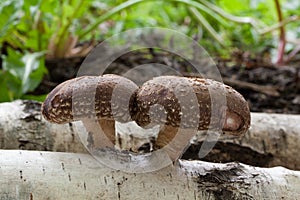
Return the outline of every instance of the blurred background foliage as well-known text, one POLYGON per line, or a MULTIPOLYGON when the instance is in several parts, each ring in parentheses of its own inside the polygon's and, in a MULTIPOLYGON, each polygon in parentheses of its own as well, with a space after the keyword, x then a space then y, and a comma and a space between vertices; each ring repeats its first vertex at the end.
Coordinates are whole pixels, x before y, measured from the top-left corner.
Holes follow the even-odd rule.
POLYGON ((39 0, 0 0, 0 41, 1 55, 0 78, 0 102, 22 98, 42 100, 46 95, 36 96, 29 95, 39 84, 50 69, 45 67, 45 61, 49 59, 77 57, 84 57, 98 43, 115 34, 132 28, 149 27, 163 27, 173 29, 183 33, 197 40, 212 56, 230 58, 235 50, 248 51, 255 53, 261 53, 267 49, 274 53, 272 61, 276 64, 287 64, 292 57, 296 56, 300 49, 300 1, 290 0, 237 0, 169 0, 165 1, 143 0, 131 0, 127 1, 117 0, 39 0))

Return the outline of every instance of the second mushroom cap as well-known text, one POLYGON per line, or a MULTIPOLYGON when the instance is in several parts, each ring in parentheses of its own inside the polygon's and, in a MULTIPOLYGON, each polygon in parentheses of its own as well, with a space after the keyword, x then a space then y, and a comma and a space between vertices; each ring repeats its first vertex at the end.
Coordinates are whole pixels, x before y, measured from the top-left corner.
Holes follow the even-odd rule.
POLYGON ((195 128, 199 130, 206 130, 210 128, 223 131, 230 134, 237 135, 243 134, 249 127, 250 123, 250 113, 248 105, 242 95, 241 95, 232 88, 219 82, 210 79, 181 77, 175 76, 161 76, 145 82, 137 92, 136 101, 137 107, 137 111, 134 117, 138 124, 144 127, 151 126, 157 124, 162 124, 174 127, 189 128, 195 128))

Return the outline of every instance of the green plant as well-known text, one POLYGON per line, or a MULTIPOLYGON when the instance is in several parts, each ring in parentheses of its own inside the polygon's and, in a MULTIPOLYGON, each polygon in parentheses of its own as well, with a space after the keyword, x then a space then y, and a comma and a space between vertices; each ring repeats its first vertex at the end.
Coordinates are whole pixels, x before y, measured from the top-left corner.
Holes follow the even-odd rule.
POLYGON ((20 19, 19 18, 20 12, 22 5, 23 2, 21 1, 16 0, 13 0, 9 1, 0 1, 0 11, 1 15, 0 22, 0 43, 1 43, 5 40, 9 39, 9 35, 13 30, 15 25, 19 23, 20 19))
MULTIPOLYGON (((293 21, 298 21, 300 20, 300 16, 295 16, 295 15, 284 20, 283 12, 279 0, 274 0, 274 2, 276 6, 276 11, 278 19, 278 24, 279 24, 278 28, 280 33, 279 34, 278 54, 276 63, 280 65, 283 65, 285 62, 290 60, 296 53, 300 51, 300 44, 297 44, 296 48, 288 55, 286 61, 284 58, 286 43, 287 43, 286 36, 286 27, 287 23, 289 23, 293 21)), ((300 9, 300 5, 299 3, 299 7, 300 9)))
POLYGON ((235 0, 221 0, 217 3, 226 11, 238 15, 254 16, 261 21, 262 25, 253 29, 250 27, 245 27, 243 32, 236 28, 228 30, 241 41, 245 41, 248 45, 248 49, 261 49, 267 46, 273 46, 277 48, 276 56, 274 59, 275 63, 279 65, 283 65, 289 62, 300 50, 300 45, 296 38, 300 36, 299 32, 300 18, 299 12, 300 8, 300 2, 291 0, 247 0, 243 1, 235 0))
MULTIPOLYGON (((2 69, 0 69, 1 83, 1 90, 6 96, 1 99, 10 100, 23 97, 28 91, 32 91, 38 84, 46 71, 44 66, 45 58, 61 58, 77 56, 85 56, 94 46, 93 40, 99 40, 118 32, 131 28, 150 26, 158 26, 176 29, 191 36, 197 35, 200 43, 213 52, 226 54, 234 47, 247 48, 252 50, 260 47, 277 44, 270 33, 280 30, 280 36, 278 48, 278 63, 287 61, 300 50, 300 45, 289 49, 290 53, 285 61, 283 56, 288 45, 284 45, 288 42, 285 36, 291 26, 295 30, 296 25, 292 26, 292 22, 299 21, 298 13, 290 8, 286 9, 279 5, 279 0, 247 0, 243 1, 235 0, 221 0, 217 1, 211 0, 170 0, 166 1, 140 0, 117 1, 107 0, 103 1, 93 0, 66 0, 62 1, 52 0, 33 0, 29 1, 19 0, 1 0, 0 5, 0 46, 2 50, 2 69), (37 74, 24 79, 18 72, 23 71, 37 74), (104 23, 108 23, 108 32, 98 28, 104 23), (35 64, 26 64, 28 56, 33 59, 35 64), (85 41, 89 43, 79 44, 85 41), (280 16, 277 20, 275 15, 280 16)), ((282 0, 286 3, 290 0, 282 0)))
POLYGON ((69 56, 72 49, 76 43, 76 38, 73 34, 76 20, 83 16, 85 11, 89 9, 87 5, 92 1, 86 1, 74 0, 70 1, 38 0, 27 1, 19 0, 0 1, 0 46, 2 50, 0 76, 1 83, 0 88, 1 93, 0 102, 21 98, 29 98, 40 99, 40 97, 27 95, 28 92, 32 92, 40 83, 46 71, 45 64, 45 57, 64 57, 69 56))
POLYGON ((34 90, 40 82, 46 70, 42 59, 39 59, 45 54, 42 52, 32 53, 23 51, 25 52, 22 53, 12 48, 10 47, 19 48, 23 45, 10 36, 15 33, 15 27, 18 26, 21 20, 22 12, 23 1, 15 0, 8 1, 0 1, 0 45, 5 43, 11 46, 5 49, 6 53, 1 55, 2 63, 2 69, 0 69, 0 102, 6 101, 10 101, 19 98, 23 98, 26 93, 34 90))
MULTIPOLYGON (((194 15, 197 21, 201 23, 203 26, 218 42, 222 44, 222 40, 220 37, 206 18, 202 16, 202 15, 199 11, 214 19, 221 25, 228 25, 224 19, 238 23, 246 24, 250 24, 256 29, 260 28, 259 25, 259 21, 254 18, 248 17, 240 17, 234 16, 226 12, 219 7, 207 1, 203 0, 199 1, 189 0, 167 0, 160 4, 166 4, 174 8, 179 4, 184 5, 187 10, 190 9, 192 10, 192 15, 194 15)), ((87 34, 113 15, 125 9, 131 8, 137 4, 143 3, 143 7, 139 9, 139 8, 135 10, 135 12, 140 10, 144 13, 145 9, 144 4, 151 1, 152 5, 150 6, 155 6, 154 3, 159 3, 158 1, 140 0, 130 0, 115 7, 96 20, 93 24, 89 25, 86 29, 79 33, 79 37, 81 38, 87 35, 87 34)), ((188 11, 183 14, 188 15, 188 11)), ((165 7, 162 8, 165 9, 165 7)), ((157 11, 160 12, 162 11, 157 11)), ((163 15, 166 16, 168 15, 163 15)))
POLYGON ((0 102, 6 101, 10 101, 14 99, 24 98, 26 93, 34 90, 38 85, 42 79, 43 75, 45 72, 45 68, 44 63, 42 59, 40 59, 44 54, 43 52, 35 53, 27 53, 23 54, 8 47, 7 55, 2 55, 2 61, 3 59, 2 66, 3 70, 0 71, 0 81, 1 79, 0 90, 1 94, 0 98, 0 102))

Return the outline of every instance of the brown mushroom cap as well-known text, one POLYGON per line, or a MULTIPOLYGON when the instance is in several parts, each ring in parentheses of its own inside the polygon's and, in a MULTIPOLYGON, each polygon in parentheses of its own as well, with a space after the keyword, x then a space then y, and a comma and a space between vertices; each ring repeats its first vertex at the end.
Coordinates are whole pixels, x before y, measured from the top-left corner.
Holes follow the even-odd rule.
POLYGON ((221 128, 224 133, 235 135, 243 134, 249 128, 250 122, 250 113, 248 105, 244 98, 232 88, 214 80, 201 78, 192 78, 172 76, 161 76, 145 82, 137 92, 136 101, 138 111, 134 117, 136 121, 140 126, 145 127, 150 125, 161 124, 174 127, 191 128, 197 123, 198 126, 198 130, 206 130, 210 128, 221 128), (183 108, 188 111, 184 113, 189 113, 189 108, 191 112, 196 104, 199 113, 196 117, 192 115, 190 120, 186 120, 187 123, 181 123, 182 114, 183 108), (151 118, 151 107, 156 105, 161 105, 160 110, 163 110, 166 117, 151 118), (184 89, 190 87, 192 88, 196 98, 187 99, 182 106, 179 97, 180 96, 188 95, 184 89), (216 99, 223 96, 224 101, 216 99), (181 83, 184 87, 178 87, 181 83), (182 92, 179 88, 183 88, 182 92))
POLYGON ((130 108, 135 108, 132 106, 134 99, 134 94, 138 87, 137 85, 128 79, 117 75, 108 74, 101 76, 85 76, 76 78, 63 82, 50 92, 42 106, 42 114, 48 121, 56 123, 67 123, 76 120, 91 118, 114 120, 125 122, 131 121, 130 112, 130 108))

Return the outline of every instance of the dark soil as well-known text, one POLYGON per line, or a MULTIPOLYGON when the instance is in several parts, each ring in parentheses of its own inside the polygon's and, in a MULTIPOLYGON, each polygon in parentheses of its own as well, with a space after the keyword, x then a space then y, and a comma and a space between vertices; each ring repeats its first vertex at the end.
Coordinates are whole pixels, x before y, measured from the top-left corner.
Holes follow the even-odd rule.
POLYGON ((290 67, 289 66, 281 67, 270 66, 268 67, 263 67, 257 66, 253 68, 247 69, 243 68, 243 66, 219 67, 220 70, 223 77, 228 77, 232 79, 239 80, 243 82, 256 84, 257 85, 256 89, 261 86, 270 86, 267 88, 262 88, 262 91, 257 91, 238 84, 230 85, 241 93, 249 103, 250 108, 252 112, 282 113, 291 114, 300 114, 300 61, 299 65, 290 67), (272 92, 269 93, 269 88, 272 89, 272 92))
MULTIPOLYGON (((203 158, 200 160, 206 161, 219 163, 217 162, 233 162, 237 161, 254 166, 263 167, 268 167, 272 165, 268 164, 272 161, 274 155, 268 154, 262 154, 252 150, 251 148, 246 147, 242 147, 239 145, 231 143, 217 142, 212 150, 203 158)), ((202 143, 198 143, 196 144, 192 144, 187 150, 184 154, 182 158, 188 160, 195 160, 199 159, 198 154, 202 145, 202 143)))

